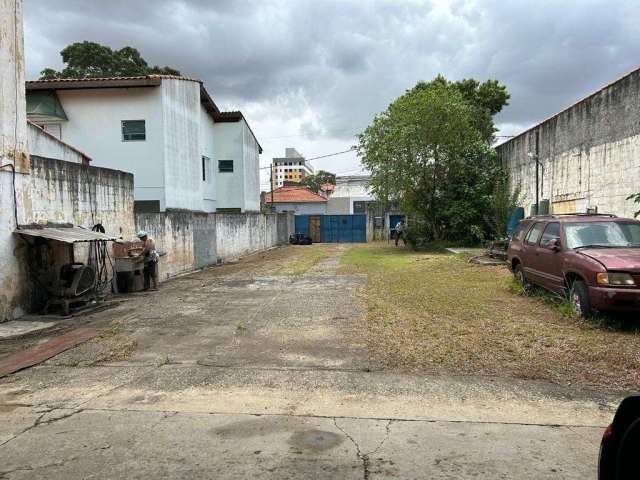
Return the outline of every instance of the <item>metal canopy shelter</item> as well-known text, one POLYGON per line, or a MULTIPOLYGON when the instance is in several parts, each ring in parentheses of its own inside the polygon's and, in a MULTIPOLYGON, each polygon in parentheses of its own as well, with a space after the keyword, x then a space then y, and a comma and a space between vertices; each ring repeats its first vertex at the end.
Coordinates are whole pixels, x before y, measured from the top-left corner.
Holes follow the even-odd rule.
POLYGON ((76 226, 62 227, 64 226, 48 227, 46 226, 41 228, 27 228, 15 230, 14 233, 27 236, 44 238, 58 241, 70 244, 81 242, 104 241, 115 241, 119 239, 119 236, 110 235, 97 232, 76 226))

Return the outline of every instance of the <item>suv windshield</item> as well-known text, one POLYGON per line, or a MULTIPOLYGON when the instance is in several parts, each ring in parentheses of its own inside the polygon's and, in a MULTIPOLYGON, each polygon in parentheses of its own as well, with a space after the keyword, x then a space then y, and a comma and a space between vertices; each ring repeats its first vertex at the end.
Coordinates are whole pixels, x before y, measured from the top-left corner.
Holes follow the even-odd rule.
POLYGON ((640 223, 622 222, 585 222, 583 223, 566 223, 564 228, 566 237, 567 248, 573 249, 583 247, 619 247, 640 246, 640 223))

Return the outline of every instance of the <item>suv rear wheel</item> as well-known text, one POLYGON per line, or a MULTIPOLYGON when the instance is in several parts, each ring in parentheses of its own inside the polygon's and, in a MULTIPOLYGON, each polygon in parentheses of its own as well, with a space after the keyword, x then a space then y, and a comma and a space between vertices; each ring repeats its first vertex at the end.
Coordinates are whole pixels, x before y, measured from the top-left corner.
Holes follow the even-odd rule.
POLYGON ((521 286, 525 292, 529 292, 531 289, 531 285, 524 275, 523 266, 518 262, 514 268, 514 276, 516 280, 521 286))
POLYGON ((575 313, 582 318, 588 318, 591 314, 591 309, 588 289, 586 284, 581 280, 575 280, 570 289, 570 300, 575 313))

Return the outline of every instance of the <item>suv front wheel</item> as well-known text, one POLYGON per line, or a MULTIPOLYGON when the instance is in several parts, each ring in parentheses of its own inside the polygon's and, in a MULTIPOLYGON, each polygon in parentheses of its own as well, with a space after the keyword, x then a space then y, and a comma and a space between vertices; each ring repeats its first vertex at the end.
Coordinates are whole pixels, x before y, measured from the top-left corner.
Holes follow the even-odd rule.
POLYGON ((581 280, 575 280, 570 289, 570 300, 574 311, 579 317, 586 318, 591 315, 591 310, 589 294, 587 285, 581 280))

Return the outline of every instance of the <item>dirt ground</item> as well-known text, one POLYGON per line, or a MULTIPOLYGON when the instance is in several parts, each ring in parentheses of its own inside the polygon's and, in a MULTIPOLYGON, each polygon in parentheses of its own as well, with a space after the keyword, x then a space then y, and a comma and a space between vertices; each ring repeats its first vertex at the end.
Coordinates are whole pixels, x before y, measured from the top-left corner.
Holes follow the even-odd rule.
MULTIPOLYGON (((425 371, 399 368, 392 354, 399 343, 389 334, 378 337, 390 345, 371 343, 376 330, 367 326, 379 303, 370 303, 372 285, 393 305, 394 300, 376 272, 358 265, 355 247, 340 245, 280 248, 230 264, 177 278, 162 284, 161 291, 125 296, 109 309, 70 321, 68 327, 80 324, 99 325, 102 335, 34 367, 0 379, 0 478, 296 478, 594 478, 599 439, 621 396, 536 380, 480 375, 459 375, 470 371, 425 371)), ((383 252, 378 257, 382 269, 394 263, 383 252)), ((15 342, 3 346, 5 354, 19 347, 15 342)), ((25 344, 39 343, 43 338, 29 338, 25 344)))

